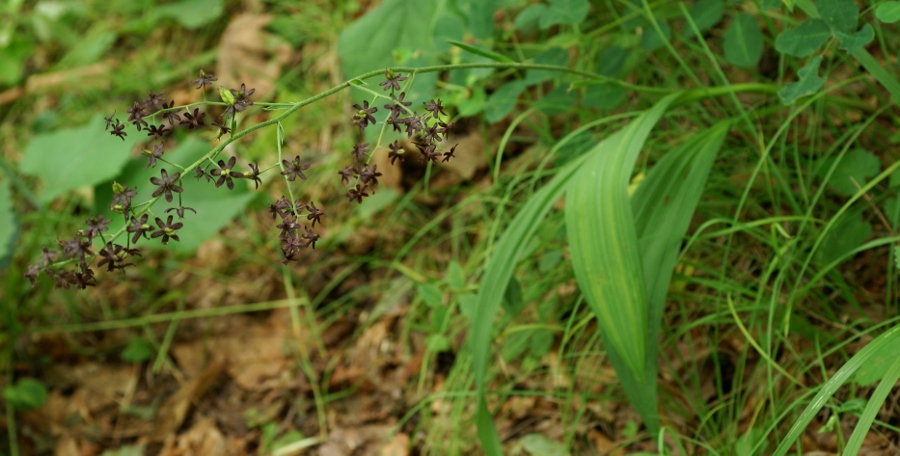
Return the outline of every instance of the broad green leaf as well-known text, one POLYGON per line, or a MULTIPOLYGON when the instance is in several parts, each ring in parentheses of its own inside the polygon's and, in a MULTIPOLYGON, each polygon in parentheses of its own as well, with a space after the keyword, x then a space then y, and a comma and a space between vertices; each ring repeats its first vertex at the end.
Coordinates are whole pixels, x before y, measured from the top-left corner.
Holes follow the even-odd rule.
POLYGON ((106 26, 101 25, 96 27, 88 33, 72 47, 62 60, 66 65, 81 66, 91 64, 101 59, 109 50, 114 44, 118 37, 117 33, 106 29, 106 26))
POLYGON ((642 384, 646 379, 647 327, 648 323, 646 293, 637 235, 633 221, 632 208, 627 189, 635 162, 652 128, 678 94, 665 98, 588 154, 588 160, 570 184, 566 198, 565 215, 572 264, 579 287, 597 318, 600 332, 607 349, 621 356, 631 374, 642 384))
POLYGON ((900 338, 890 341, 875 352, 870 360, 859 368, 851 378, 857 385, 865 387, 880 381, 884 376, 893 361, 900 356, 900 338))
POLYGON ((121 354, 123 360, 134 363, 139 363, 151 359, 155 351, 153 346, 147 339, 140 337, 132 337, 127 345, 123 350, 121 354))
POLYGON ((817 252, 821 259, 823 265, 827 265, 842 258, 849 253, 861 246, 867 239, 872 231, 872 226, 863 219, 861 213, 857 211, 852 213, 845 213, 832 229, 827 232, 817 252))
MULTIPOLYGON (((184 205, 196 210, 197 214, 186 210, 183 221, 184 227, 177 232, 181 241, 170 240, 167 246, 161 245, 160 238, 138 240, 137 247, 161 248, 182 253, 192 253, 201 243, 210 238, 241 212, 255 195, 248 188, 248 182, 244 180, 235 180, 235 190, 229 190, 224 186, 216 189, 215 184, 184 175, 180 185, 184 188, 182 195, 184 205)), ((145 169, 147 159, 135 159, 130 162, 120 176, 116 177, 116 181, 131 188, 137 188, 138 196, 134 199, 135 203, 149 199, 155 187, 149 182, 150 177, 159 177, 161 168, 166 168, 170 176, 177 172, 169 166, 159 161, 155 168, 145 169)), ((165 153, 164 158, 174 163, 188 165, 196 161, 212 148, 207 142, 189 138, 173 150, 165 153)), ((112 198, 111 181, 96 187, 95 192, 98 213, 106 212, 112 198)), ((177 207, 177 195, 171 204, 160 198, 153 209, 153 214, 165 221, 169 215, 175 215, 174 211, 165 214, 166 208, 177 207)), ((122 216, 115 216, 110 226, 110 233, 117 232, 124 224, 122 216)), ((234 170, 247 169, 246 164, 239 161, 234 170)), ((124 237, 118 240, 124 241, 124 237)))
POLYGON ((176 3, 171 3, 151 8, 150 11, 158 17, 166 17, 174 19, 181 23, 186 28, 191 29, 195 29, 208 24, 221 16, 224 11, 224 0, 183 0, 176 3))
POLYGON ((548 8, 545 12, 539 19, 539 24, 541 29, 545 30, 557 24, 578 24, 586 19, 589 8, 589 4, 588 0, 549 0, 548 8))
POLYGON ((900 198, 895 196, 886 200, 883 204, 882 209, 887 219, 893 227, 900 225, 900 198))
POLYGON ((417 287, 417 293, 418 295, 428 307, 435 308, 443 306, 443 297, 439 288, 433 284, 419 284, 417 287))
POLYGON ((511 112, 514 108, 519 95, 523 92, 526 87, 526 82, 519 80, 506 83, 489 96, 484 112, 485 114, 485 120, 492 124, 498 122, 511 112))
MULTIPOLYGON (((569 51, 558 47, 553 47, 533 58, 533 63, 537 64, 565 66, 569 58, 569 51)), ((547 70, 538 70, 528 69, 526 73, 525 81, 526 85, 532 85, 550 80, 560 75, 559 72, 547 70)))
POLYGON ((8 181, 0 182, 0 269, 4 268, 7 263, 7 259, 14 253, 14 244, 18 230, 18 225, 16 215, 13 209, 12 196, 8 181))
POLYGON ((15 408, 21 410, 28 410, 40 407, 46 403, 48 397, 48 393, 44 384, 37 380, 32 378, 22 378, 16 382, 14 386, 7 386, 4 390, 4 398, 15 408))
POLYGON ((834 32, 840 32, 848 34, 854 32, 857 28, 859 13, 859 8, 855 0, 819 0, 815 3, 819 13, 822 18, 834 32))
POLYGON ((724 14, 725 4, 723 0, 699 0, 690 8, 689 13, 692 20, 700 32, 704 32, 710 29, 720 22, 724 14))
POLYGON ((613 109, 620 105, 626 98, 627 94, 626 90, 621 86, 611 83, 602 83, 604 84, 593 85, 587 88, 582 103, 583 107, 605 110, 613 109))
POLYGON ((775 456, 785 456, 795 445, 796 441, 805 431, 808 425, 825 404, 829 402, 839 388, 851 378, 859 369, 865 365, 886 346, 895 342, 900 336, 900 325, 896 325, 869 343, 849 360, 827 381, 822 385, 819 391, 799 417, 793 420, 793 424, 787 434, 781 441, 774 453, 775 456))
POLYGON ((0 46, 0 84, 5 84, 9 86, 15 85, 24 76, 23 71, 25 61, 32 55, 35 44, 32 39, 26 38, 23 33, 10 38, 9 42, 4 46, 0 46))
POLYGON ((56 131, 35 136, 26 147, 20 166, 21 172, 40 178, 45 186, 39 196, 42 203, 48 203, 58 196, 76 188, 93 185, 111 179, 117 175, 128 160, 132 149, 142 138, 142 134, 131 129, 124 141, 112 136, 104 130, 105 122, 102 115, 97 115, 87 124, 81 127, 56 131))
POLYGON ((749 14, 743 13, 734 18, 724 35, 724 41, 723 45, 725 53, 725 57, 728 62, 739 67, 749 67, 757 65, 762 55, 763 47, 763 37, 758 23, 755 17, 749 14))
POLYGON ((611 77, 617 77, 621 75, 628 57, 628 51, 618 45, 614 45, 604 49, 600 54, 595 66, 595 72, 601 75, 611 77))
MULTIPOLYGON (((433 40, 422 38, 432 36, 433 19, 438 10, 436 2, 423 2, 415 0, 386 0, 342 31, 339 37, 338 48, 343 72, 348 79, 366 72, 398 65, 421 66, 436 63, 433 40), (412 57, 402 62, 395 59, 395 50, 412 57)), ((429 98, 435 86, 437 78, 436 72, 416 75, 415 83, 407 94, 406 100, 413 101, 414 105, 429 98)))
POLYGON ((494 61, 504 63, 509 63, 514 62, 512 59, 496 52, 484 49, 454 40, 447 40, 448 43, 471 53, 482 56, 494 61))
POLYGON ((874 40, 874 30, 870 24, 865 24, 864 27, 855 33, 847 34, 841 32, 837 32, 836 35, 840 41, 840 47, 841 49, 851 53, 863 48, 865 46, 874 40))
POLYGON ((503 298, 502 306, 507 313, 512 316, 516 316, 524 307, 524 301, 522 297, 522 292, 521 285, 515 277, 511 277, 507 285, 503 298))
POLYGON ((494 25, 494 14, 497 8, 497 0, 454 0, 453 3, 456 11, 462 12, 465 16, 467 28, 471 35, 480 40, 485 40, 492 37, 494 25))
POLYGON ((796 57, 805 57, 813 53, 830 38, 831 33, 826 23, 820 19, 808 19, 795 28, 784 31, 778 35, 775 41, 775 47, 779 52, 796 57))
POLYGON ((900 1, 890 1, 881 4, 876 8, 875 13, 876 17, 881 21, 887 23, 892 23, 900 21, 900 1))
POLYGON ((799 77, 798 81, 788 84, 778 92, 779 95, 784 105, 792 105, 798 98, 812 94, 819 90, 824 84, 825 78, 818 76, 818 71, 822 60, 822 56, 817 56, 798 71, 799 77))
POLYGON ((522 10, 516 17, 514 24, 516 30, 527 32, 537 26, 541 18, 547 14, 548 7, 542 3, 534 3, 522 10))
POLYGON ((835 188, 838 192, 845 196, 854 196, 860 188, 868 183, 868 179, 879 173, 881 166, 879 158, 873 153, 861 148, 850 150, 835 167, 835 158, 831 157, 822 159, 819 165, 819 173, 824 178, 831 169, 835 168, 828 180, 828 184, 835 188))
POLYGON ((457 261, 454 260, 449 263, 445 276, 446 274, 445 280, 452 290, 456 292, 463 292, 466 286, 466 277, 465 273, 460 265, 457 261))
MULTIPOLYGON (((645 337, 652 342, 660 330, 667 292, 677 260, 681 243, 689 225, 712 165, 728 130, 728 123, 722 123, 690 138, 663 157, 650 171, 635 192, 630 204, 633 209, 633 230, 637 236, 642 270, 642 282, 640 286, 644 290, 645 300, 642 304, 647 307, 647 325, 643 327, 631 327, 635 337, 645 337)), ((642 382, 629 370, 626 359, 628 353, 621 353, 606 343, 607 353, 619 377, 626 394, 649 428, 658 424, 656 392, 656 383, 652 381, 642 382)), ((648 378, 656 378, 658 346, 648 342, 644 366, 648 378)), ((626 304, 612 295, 604 295, 599 305, 607 305, 609 313, 618 311, 626 304)), ((635 251, 635 247, 609 240, 603 255, 612 256, 621 254, 613 249, 635 251)), ((575 265, 577 252, 581 252, 589 260, 597 257, 600 251, 590 254, 572 243, 572 258, 575 265)), ((611 339, 600 325, 604 342, 611 339)), ((579 285, 590 304, 591 300, 579 281, 579 285)), ((595 242, 603 242, 604 237, 598 234, 595 242)), ((620 282, 622 287, 638 286, 620 282)), ((615 330, 626 331, 627 327, 621 326, 615 330)), ((567 229, 569 224, 567 205, 567 229)))
POLYGON ((525 436, 521 439, 520 443, 522 447, 528 454, 538 456, 566 456, 569 454, 564 444, 550 439, 542 434, 534 433, 525 436))
POLYGON ((667 23, 658 21, 659 31, 651 24, 647 24, 641 37, 640 45, 643 50, 648 51, 652 51, 664 46, 671 39, 671 29, 667 23), (659 34, 661 30, 662 35, 659 34))

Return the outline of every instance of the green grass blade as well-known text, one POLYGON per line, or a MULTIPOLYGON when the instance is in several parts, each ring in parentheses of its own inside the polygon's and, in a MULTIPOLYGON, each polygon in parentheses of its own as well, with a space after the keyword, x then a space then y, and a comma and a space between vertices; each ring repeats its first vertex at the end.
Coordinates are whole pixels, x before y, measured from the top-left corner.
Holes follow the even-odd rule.
POLYGON ((606 348, 618 355, 639 383, 647 381, 646 365, 648 320, 645 287, 638 239, 627 189, 636 159, 650 131, 668 107, 680 94, 666 97, 627 126, 615 141, 605 141, 590 152, 590 157, 569 185, 565 209, 566 223, 573 267, 579 287, 597 318, 600 331, 606 348))
POLYGON ((810 422, 825 404, 846 381, 883 347, 900 336, 900 325, 892 328, 868 344, 843 365, 822 387, 804 411, 797 419, 774 453, 777 456, 784 456, 795 442, 803 433, 810 422))
MULTIPOLYGON (((476 421, 479 439, 486 454, 491 455, 502 454, 501 443, 493 422, 493 418, 485 402, 484 393, 494 322, 508 285, 512 277, 515 266, 527 244, 555 202, 562 196, 569 181, 588 156, 585 155, 567 165, 546 185, 534 194, 512 221, 509 228, 499 241, 486 269, 478 295, 478 305, 471 329, 472 366, 476 380, 478 404, 476 421)), ((611 141, 617 135, 606 140, 611 141)))
POLYGON ((892 389, 900 377, 900 356, 896 357, 869 400, 855 427, 853 432, 842 454, 847 456, 859 454, 862 445, 867 434, 870 429, 873 422, 892 389))

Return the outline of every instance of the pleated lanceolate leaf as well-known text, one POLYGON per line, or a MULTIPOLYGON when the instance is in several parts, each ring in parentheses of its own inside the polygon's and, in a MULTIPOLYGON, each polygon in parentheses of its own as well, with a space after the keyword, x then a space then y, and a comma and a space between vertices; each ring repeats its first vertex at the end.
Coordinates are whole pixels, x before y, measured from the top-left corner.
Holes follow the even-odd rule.
POLYGON ((486 455, 502 454, 501 443, 485 400, 485 388, 487 381, 487 370, 495 317, 503 300, 514 269, 528 243, 553 205, 563 194, 571 178, 586 162, 599 154, 607 154, 619 145, 623 136, 640 140, 641 145, 647 135, 668 107, 680 94, 667 96, 651 109, 632 121, 627 128, 612 135, 588 152, 569 163, 546 185, 534 194, 512 221, 509 230, 502 235, 487 265, 478 294, 476 313, 472 323, 471 344, 473 355, 473 369, 476 381, 478 405, 476 419, 479 438, 486 455))
POLYGON ((605 346, 619 354, 638 383, 646 380, 646 334, 648 323, 645 289, 638 240, 627 190, 635 162, 650 131, 677 95, 666 97, 616 135, 617 141, 606 140, 599 145, 570 184, 566 198, 566 225, 575 275, 580 289, 596 315, 605 346))

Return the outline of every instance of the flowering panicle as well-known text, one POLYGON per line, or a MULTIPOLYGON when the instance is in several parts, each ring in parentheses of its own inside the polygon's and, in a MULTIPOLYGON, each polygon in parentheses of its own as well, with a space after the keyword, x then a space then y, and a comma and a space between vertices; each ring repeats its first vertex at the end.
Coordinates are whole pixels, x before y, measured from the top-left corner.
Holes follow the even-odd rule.
MULTIPOLYGON (((149 199, 138 204, 133 201, 139 195, 137 187, 114 182, 110 212, 124 216, 125 226, 115 233, 110 233, 110 220, 104 214, 89 218, 71 239, 57 240, 55 249, 44 248, 36 263, 30 265, 25 275, 33 284, 41 272, 53 279, 58 287, 82 289, 97 284, 92 264, 110 274, 134 265, 134 258, 141 256, 136 243, 180 241, 181 229, 193 222, 191 214, 185 222, 185 212, 199 212, 183 204, 184 190, 183 180, 191 173, 208 184, 233 190, 237 180, 245 179, 257 189, 263 184, 261 174, 277 168, 288 186, 308 180, 307 172, 313 166, 298 154, 292 159, 279 158, 279 162, 261 171, 257 163, 248 163, 249 170, 240 170, 238 156, 218 157, 219 148, 189 168, 170 162, 165 155, 173 131, 179 129, 190 131, 212 129, 217 138, 235 134, 236 116, 256 105, 251 97, 256 91, 242 83, 239 88, 218 90, 225 105, 218 117, 210 110, 224 103, 206 104, 207 89, 218 79, 200 70, 199 77, 189 82, 203 93, 204 106, 176 106, 175 101, 167 99, 164 91, 152 92, 125 110, 128 116, 124 124, 115 114, 105 118, 105 130, 124 141, 128 124, 146 135, 147 143, 141 154, 146 158, 146 169, 159 167, 158 175, 149 178, 150 187, 143 192, 149 199), (151 208, 160 198, 175 205, 163 211, 169 215, 156 216, 151 208)), ((391 102, 383 105, 383 119, 375 118, 379 110, 371 100, 352 105, 355 111, 351 120, 361 133, 371 125, 391 126, 393 132, 405 134, 408 141, 395 140, 387 146, 359 141, 350 151, 352 163, 339 171, 341 181, 348 189, 344 195, 348 201, 360 203, 377 190, 382 172, 369 160, 382 149, 386 149, 391 165, 405 161, 413 145, 418 149, 422 161, 428 163, 446 162, 455 156, 456 144, 445 151, 437 145, 444 144, 453 125, 440 99, 425 102, 422 112, 416 112, 403 89, 408 77, 388 70, 380 85, 391 102)), ((314 230, 322 225, 326 212, 314 203, 283 196, 268 207, 275 222, 284 263, 300 260, 302 249, 314 248, 322 236, 314 230)))

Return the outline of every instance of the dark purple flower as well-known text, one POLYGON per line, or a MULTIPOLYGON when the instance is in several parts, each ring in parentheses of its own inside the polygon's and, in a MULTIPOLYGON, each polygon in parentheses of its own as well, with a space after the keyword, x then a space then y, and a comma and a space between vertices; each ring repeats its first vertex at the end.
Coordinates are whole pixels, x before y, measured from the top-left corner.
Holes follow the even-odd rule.
POLYGON ((310 202, 305 208, 310 212, 307 216, 307 220, 312 220, 312 226, 314 227, 317 222, 321 224, 321 217, 325 215, 324 211, 321 210, 315 207, 314 203, 310 202))
POLYGON ((255 182, 255 188, 257 189, 262 182, 259 176, 260 172, 256 164, 250 163, 249 166, 251 169, 251 173, 245 173, 244 177, 251 180, 255 182))
POLYGON ((442 102, 440 99, 436 100, 432 100, 423 103, 425 106, 425 110, 431 113, 433 118, 438 119, 440 114, 447 115, 443 110, 442 102))
POLYGON ((121 193, 117 193, 113 195, 113 200, 109 208, 117 212, 126 211, 130 208, 132 198, 134 198, 137 194, 136 188, 129 188, 126 184, 123 188, 121 193), (116 210, 118 208, 121 210, 116 210))
POLYGON ((351 202, 356 199, 360 205, 364 197, 368 197, 370 195, 364 191, 366 190, 365 186, 356 185, 344 195, 351 202))
POLYGON ((169 215, 165 224, 159 217, 155 218, 155 222, 159 229, 152 234, 150 238, 162 237, 162 244, 167 244, 170 238, 180 242, 178 235, 176 234, 176 230, 183 228, 183 223, 179 222, 173 224, 172 222, 174 217, 169 215))
POLYGON ((102 232, 108 231, 108 225, 111 220, 105 219, 102 214, 97 218, 92 218, 87 220, 87 229, 82 231, 83 235, 89 239, 87 240, 91 240, 102 232))
POLYGON ((133 216, 131 218, 131 224, 125 230, 130 233, 134 233, 130 242, 134 244, 143 236, 154 231, 154 228, 148 224, 148 214, 144 213, 139 220, 133 216))
POLYGON ((385 73, 386 80, 378 85, 382 86, 385 91, 392 90, 400 90, 400 86, 399 83, 404 81, 408 79, 407 77, 402 77, 401 73, 394 74, 392 70, 388 69, 385 73))
POLYGON ((301 164, 299 155, 297 155, 292 161, 282 160, 282 165, 287 169, 280 174, 287 176, 289 181, 294 181, 298 176, 301 180, 305 180, 308 178, 301 172, 308 169, 312 166, 309 164, 301 164))
POLYGON ((364 101, 362 106, 355 104, 353 106, 357 111, 352 120, 358 124, 360 131, 362 131, 370 124, 375 124, 376 120, 373 115, 379 109, 376 107, 369 107, 368 101, 364 101))
POLYGON ((368 143, 359 143, 354 145, 354 146, 350 153, 352 157, 353 157, 355 161, 364 161, 368 152, 368 143))
POLYGON ((204 88, 204 86, 208 86, 212 87, 212 82, 219 80, 211 74, 207 74, 201 69, 199 78, 191 81, 192 84, 197 84, 196 89, 204 88))
POLYGON ((179 218, 179 219, 183 219, 184 217, 185 210, 189 210, 197 214, 197 211, 191 207, 179 206, 180 207, 175 207, 169 208, 165 210, 165 213, 168 213, 172 211, 176 211, 175 212, 179 218))
POLYGON ((146 116, 145 109, 140 103, 134 101, 132 108, 126 110, 129 114, 127 121, 132 122, 136 126, 138 131, 141 131, 142 126, 147 126, 147 122, 142 119, 146 116))
POLYGON ((105 131, 108 131, 111 125, 112 120, 115 115, 115 111, 114 114, 109 117, 104 117, 105 121, 105 131))
POLYGON ((116 118, 116 123, 113 127, 113 129, 110 133, 111 135, 119 137, 124 141, 127 134, 124 130, 125 125, 121 123, 116 118))
POLYGON ((192 130, 197 127, 202 127, 206 125, 203 119, 206 115, 205 111, 200 113, 198 108, 195 108, 192 115, 190 112, 184 113, 184 119, 179 123, 182 125, 187 125, 189 130, 192 130))
POLYGON ((144 169, 155 167, 157 160, 161 158, 164 154, 164 152, 162 144, 155 144, 152 152, 145 149, 143 152, 144 155, 148 157, 148 162, 144 169))
POLYGON ((394 165, 395 160, 399 159, 401 162, 404 161, 405 148, 404 150, 397 139, 389 145, 389 151, 388 156, 390 159, 391 165, 394 165))
POLYGON ((458 143, 457 143, 448 151, 443 153, 443 158, 442 162, 448 162, 450 159, 455 157, 454 152, 455 154, 455 150, 458 145, 458 143))
POLYGON ((350 166, 346 166, 346 167, 337 173, 341 176, 341 182, 344 184, 349 184, 350 179, 357 173, 356 169, 350 166))
POLYGON ((294 231, 298 229, 300 225, 297 222, 297 218, 295 215, 287 214, 282 218, 283 222, 275 227, 282 229, 280 236, 283 239, 293 236, 294 231))
POLYGON ((161 91, 157 93, 149 93, 148 98, 144 100, 144 104, 145 108, 152 110, 157 110, 165 106, 165 99, 163 96, 165 92, 161 91))
POLYGON ((236 178, 239 179, 244 177, 242 173, 231 171, 236 162, 236 157, 232 156, 229 160, 227 164, 222 160, 218 160, 218 168, 214 169, 210 172, 211 175, 218 178, 215 184, 216 187, 220 187, 223 183, 227 183, 227 187, 230 191, 234 189, 234 184, 232 179, 236 178))
POLYGON ((151 183, 159 187, 153 192, 152 196, 155 197, 165 194, 165 198, 167 202, 172 202, 173 198, 172 192, 181 193, 183 188, 175 184, 181 178, 181 173, 177 172, 171 177, 168 176, 167 170, 163 168, 161 171, 161 178, 153 177, 150 178, 151 183))
POLYGON ((370 168, 367 164, 359 174, 360 178, 363 183, 369 185, 367 184, 378 185, 377 178, 378 177, 382 176, 382 173, 376 171, 377 165, 374 165, 370 168))
POLYGON ((177 112, 180 108, 173 109, 174 105, 174 99, 167 104, 164 104, 163 107, 166 111, 164 114, 164 116, 167 120, 171 126, 173 126, 180 122, 181 118, 177 112))
POLYGON ((301 236, 306 240, 301 244, 304 247, 310 247, 315 248, 315 242, 321 237, 317 233, 313 232, 309 227, 304 226, 306 233, 301 236))
POLYGON ((153 125, 149 125, 147 136, 150 136, 156 139, 162 138, 165 134, 169 132, 164 124, 160 124, 159 126, 153 125))

